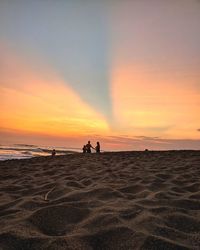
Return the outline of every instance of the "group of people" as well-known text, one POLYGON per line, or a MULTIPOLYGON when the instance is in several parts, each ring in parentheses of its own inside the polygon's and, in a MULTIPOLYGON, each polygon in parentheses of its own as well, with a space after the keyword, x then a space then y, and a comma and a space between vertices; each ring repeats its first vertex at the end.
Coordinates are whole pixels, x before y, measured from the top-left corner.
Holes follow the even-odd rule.
MULTIPOLYGON (((83 146, 82 151, 83 149, 83 153, 91 153, 91 149, 93 149, 97 152, 95 153, 100 153, 100 144, 101 143, 97 142, 96 147, 93 147, 90 142, 89 140, 87 144, 83 146)), ((56 151, 57 150, 53 149, 51 154, 53 158, 56 154, 56 151)))
POLYGON ((82 151, 83 149, 83 153, 91 153, 91 149, 93 148, 96 152, 96 153, 100 153, 100 144, 98 141, 96 147, 93 147, 90 142, 89 140, 87 144, 83 146, 82 151))

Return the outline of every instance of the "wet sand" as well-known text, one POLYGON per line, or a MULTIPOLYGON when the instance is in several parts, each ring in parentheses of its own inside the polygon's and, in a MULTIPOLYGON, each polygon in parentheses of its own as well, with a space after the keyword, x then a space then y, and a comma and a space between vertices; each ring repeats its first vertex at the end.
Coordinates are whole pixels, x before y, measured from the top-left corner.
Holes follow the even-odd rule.
POLYGON ((93 249, 125 249, 140 249, 147 250, 156 249, 169 250, 200 249, 200 151, 175 151, 149 152, 124 152, 96 154, 77 154, 65 156, 47 157, 41 157, 24 160, 13 160, 0 162, 0 249, 69 249, 73 250, 78 249, 88 250, 93 249))

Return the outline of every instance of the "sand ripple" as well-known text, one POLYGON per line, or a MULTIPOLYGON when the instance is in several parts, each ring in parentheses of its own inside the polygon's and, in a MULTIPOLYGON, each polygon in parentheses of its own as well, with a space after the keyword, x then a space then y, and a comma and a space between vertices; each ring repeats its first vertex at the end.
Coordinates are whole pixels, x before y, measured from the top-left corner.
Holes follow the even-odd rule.
POLYGON ((133 249, 154 250, 158 249, 169 250, 183 250, 187 249, 200 250, 200 151, 172 151, 170 152, 126 152, 85 155, 80 154, 74 155, 52 157, 44 157, 22 160, 15 160, 0 162, 0 221, 1 225, 0 234, 0 249, 78 249, 88 250, 97 249, 133 249))

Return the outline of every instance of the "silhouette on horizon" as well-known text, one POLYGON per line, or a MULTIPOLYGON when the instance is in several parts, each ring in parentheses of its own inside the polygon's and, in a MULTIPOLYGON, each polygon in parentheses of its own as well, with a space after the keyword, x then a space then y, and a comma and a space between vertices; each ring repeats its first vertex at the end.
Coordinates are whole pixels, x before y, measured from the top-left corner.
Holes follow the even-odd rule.
POLYGON ((86 145, 86 151, 87 153, 91 153, 91 148, 93 148, 94 149, 89 140, 88 143, 86 145))
POLYGON ((82 147, 83 153, 84 153, 88 152, 87 151, 86 145, 83 145, 83 149, 82 147))
POLYGON ((54 148, 52 151, 52 156, 53 158, 56 154, 56 152, 54 148))
POLYGON ((95 148, 96 152, 96 153, 100 153, 100 143, 98 141, 97 144, 95 148))

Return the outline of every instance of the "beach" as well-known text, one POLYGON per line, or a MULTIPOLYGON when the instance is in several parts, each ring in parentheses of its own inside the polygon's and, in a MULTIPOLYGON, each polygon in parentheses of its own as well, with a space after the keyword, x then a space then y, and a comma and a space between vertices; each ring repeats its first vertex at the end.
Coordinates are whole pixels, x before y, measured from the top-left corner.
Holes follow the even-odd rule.
POLYGON ((84 154, 78 153, 69 155, 45 156, 27 159, 0 161, 0 249, 6 250, 19 249, 81 249, 86 250, 99 249, 131 249, 154 250, 159 249, 168 250, 200 249, 200 151, 181 151, 151 151, 115 152, 96 154, 84 154))

